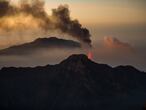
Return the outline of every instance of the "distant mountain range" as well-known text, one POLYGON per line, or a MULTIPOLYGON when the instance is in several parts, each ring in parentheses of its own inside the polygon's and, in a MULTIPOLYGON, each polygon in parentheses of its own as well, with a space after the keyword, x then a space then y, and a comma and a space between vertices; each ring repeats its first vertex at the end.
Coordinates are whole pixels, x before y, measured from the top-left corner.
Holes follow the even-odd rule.
POLYGON ((0 70, 0 109, 3 110, 144 110, 144 104, 146 101, 146 73, 142 72, 131 66, 120 66, 113 68, 105 64, 99 64, 92 61, 88 59, 86 55, 79 54, 81 55, 73 55, 63 61, 59 64, 55 65, 48 65, 43 67, 27 68, 16 68, 14 67, 4 68, 0 70))
POLYGON ((3 55, 24 55, 36 52, 37 51, 44 49, 50 49, 54 48, 65 49, 72 49, 81 48, 81 44, 75 41, 70 40, 60 39, 55 37, 52 37, 48 38, 39 38, 32 42, 27 43, 19 45, 14 46, 1 50, 0 51, 0 56, 3 55))

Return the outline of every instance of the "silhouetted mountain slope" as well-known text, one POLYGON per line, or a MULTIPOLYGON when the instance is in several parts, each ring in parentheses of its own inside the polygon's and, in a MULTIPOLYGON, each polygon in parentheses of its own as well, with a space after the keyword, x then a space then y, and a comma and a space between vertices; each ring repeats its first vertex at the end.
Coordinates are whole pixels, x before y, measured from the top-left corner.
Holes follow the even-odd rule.
POLYGON ((81 44, 77 42, 71 40, 67 40, 61 39, 55 37, 52 37, 48 38, 39 38, 32 42, 23 44, 21 45, 14 46, 1 50, 0 51, 0 55, 23 55, 31 53, 35 53, 33 52, 38 51, 41 49, 59 48, 68 49, 81 48, 81 44))
POLYGON ((121 66, 113 68, 105 64, 99 64, 95 63, 87 58, 87 56, 83 55, 73 55, 68 58, 59 64, 55 65, 48 65, 44 67, 26 68, 13 68, 15 67, 8 68, 3 68, 0 72, 0 108, 10 110, 14 109, 17 110, 58 110, 108 110, 142 110, 145 102, 146 102, 146 73, 139 71, 133 67, 129 66, 121 66))

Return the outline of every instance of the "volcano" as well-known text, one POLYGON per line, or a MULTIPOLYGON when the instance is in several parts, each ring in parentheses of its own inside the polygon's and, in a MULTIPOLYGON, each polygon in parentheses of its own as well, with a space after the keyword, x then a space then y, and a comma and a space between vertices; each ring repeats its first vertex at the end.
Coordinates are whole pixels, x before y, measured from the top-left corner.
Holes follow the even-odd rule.
POLYGON ((60 39, 56 37, 50 37, 48 38, 39 38, 31 42, 22 44, 20 45, 12 46, 8 48, 1 50, 0 51, 0 56, 5 55, 24 55, 33 54, 38 51, 43 50, 47 51, 49 49, 56 49, 54 48, 61 49, 77 49, 81 48, 81 44, 75 41, 71 40, 60 39))
POLYGON ((143 110, 146 99, 146 73, 138 70, 131 66, 125 66, 111 67, 106 64, 99 64, 94 62, 89 59, 86 55, 81 54, 79 55, 72 55, 63 61, 59 64, 55 65, 47 65, 43 67, 25 68, 16 68, 14 67, 4 68, 0 70, 0 109, 3 110, 13 110, 11 109, 18 110, 57 110, 108 110, 106 109, 113 110, 143 110))

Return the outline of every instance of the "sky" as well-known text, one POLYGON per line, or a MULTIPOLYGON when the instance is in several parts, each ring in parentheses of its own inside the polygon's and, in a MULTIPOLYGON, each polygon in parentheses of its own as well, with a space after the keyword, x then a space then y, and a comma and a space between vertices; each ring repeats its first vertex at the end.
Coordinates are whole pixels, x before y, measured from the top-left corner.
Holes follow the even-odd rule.
POLYGON ((145 11, 146 9, 145 4, 146 6, 146 1, 144 0, 46 0, 47 4, 46 8, 53 8, 57 6, 59 4, 68 4, 71 10, 71 14, 76 18, 78 18, 81 22, 85 23, 94 24, 124 24, 141 24, 146 23, 146 16, 145 11))
MULTIPOLYGON (((53 36, 65 39, 75 40, 81 43, 91 43, 92 47, 91 49, 85 47, 77 50, 55 49, 38 52, 34 55, 14 56, 0 56, 0 68, 6 66, 34 66, 50 64, 54 64, 58 63, 70 55, 76 53, 82 53, 87 54, 91 51, 93 58, 91 59, 98 63, 105 63, 110 65, 114 67, 120 65, 132 65, 141 70, 146 71, 146 66, 145 58, 146 54, 145 50, 146 46, 146 12, 145 14, 146 6, 146 0, 44 0, 45 4, 44 8, 48 15, 43 17, 35 14, 37 14, 38 10, 33 10, 32 12, 28 12, 32 14, 33 15, 27 16, 23 13, 20 13, 20 15, 0 16, 0 49, 4 49, 12 46, 34 41, 35 39, 40 38, 53 36), (67 10, 69 7, 70 13, 70 17, 69 19, 70 23, 66 25, 58 15, 61 16, 60 12, 56 15, 52 15, 52 9, 54 9, 58 12, 57 6, 63 5, 63 7, 67 5, 67 10), (64 30, 62 27, 52 28, 61 22, 61 23, 64 28, 70 27, 73 31, 64 30), (71 24, 77 24, 78 32, 73 30, 77 30, 71 24), (48 24, 47 17, 51 20, 52 24, 48 24), (85 32, 87 34, 81 34, 81 31, 85 32), (78 22, 76 20, 77 18, 78 22), (44 30, 47 29, 47 31, 44 30)), ((11 4, 16 4, 21 0, 11 0, 11 4)))

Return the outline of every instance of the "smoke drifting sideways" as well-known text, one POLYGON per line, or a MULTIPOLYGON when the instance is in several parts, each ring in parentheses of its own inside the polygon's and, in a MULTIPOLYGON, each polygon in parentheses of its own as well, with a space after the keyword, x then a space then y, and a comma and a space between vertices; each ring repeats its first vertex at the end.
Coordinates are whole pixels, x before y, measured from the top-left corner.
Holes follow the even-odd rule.
POLYGON ((91 45, 91 41, 90 39, 91 35, 88 29, 83 27, 79 22, 78 20, 72 20, 70 16, 70 11, 68 7, 68 5, 61 5, 57 8, 56 9, 52 9, 52 15, 48 15, 44 7, 45 3, 44 1, 40 0, 24 0, 20 1, 17 5, 12 4, 12 2, 7 0, 0 0, 0 30, 11 33, 14 30, 21 29, 25 31, 25 28, 30 27, 28 28, 32 27, 32 30, 36 28, 39 29, 40 29, 44 32, 54 31, 56 30, 69 35, 83 43, 88 44, 90 47, 91 45))

